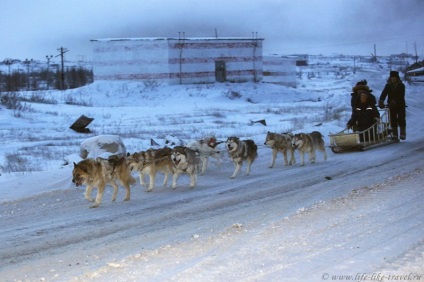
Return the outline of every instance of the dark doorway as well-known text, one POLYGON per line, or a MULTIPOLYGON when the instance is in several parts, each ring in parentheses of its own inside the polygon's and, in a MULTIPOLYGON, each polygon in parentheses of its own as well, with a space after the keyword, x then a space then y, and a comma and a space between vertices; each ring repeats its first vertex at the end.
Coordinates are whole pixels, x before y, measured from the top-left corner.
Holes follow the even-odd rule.
POLYGON ((226 80, 226 65, 225 61, 215 61, 215 77, 217 82, 225 82, 226 80))

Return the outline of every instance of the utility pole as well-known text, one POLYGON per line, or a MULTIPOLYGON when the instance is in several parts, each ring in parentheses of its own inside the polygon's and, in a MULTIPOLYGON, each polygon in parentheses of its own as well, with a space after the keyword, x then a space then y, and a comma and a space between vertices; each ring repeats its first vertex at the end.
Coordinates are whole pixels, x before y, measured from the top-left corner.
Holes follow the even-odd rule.
POLYGON ((46 55, 47 63, 46 81, 46 87, 48 91, 49 89, 49 81, 50 77, 49 70, 50 61, 53 56, 54 55, 46 55))
POLYGON ((23 63, 27 66, 27 89, 29 92, 30 88, 30 65, 33 61, 33 59, 28 60, 27 58, 23 63))
POLYGON ((354 66, 353 68, 353 72, 355 75, 356 71, 356 56, 354 56, 353 59, 354 66))
POLYGON ((10 68, 13 63, 13 60, 8 58, 9 59, 6 59, 2 62, 8 66, 8 76, 10 76, 10 68))
POLYGON ((419 62, 418 61, 418 55, 416 42, 414 40, 414 44, 413 44, 415 52, 415 63, 419 62))
POLYGON ((61 53, 55 57, 61 56, 61 81, 60 90, 64 90, 64 54, 69 51, 65 48, 61 47, 58 49, 57 50, 61 53))

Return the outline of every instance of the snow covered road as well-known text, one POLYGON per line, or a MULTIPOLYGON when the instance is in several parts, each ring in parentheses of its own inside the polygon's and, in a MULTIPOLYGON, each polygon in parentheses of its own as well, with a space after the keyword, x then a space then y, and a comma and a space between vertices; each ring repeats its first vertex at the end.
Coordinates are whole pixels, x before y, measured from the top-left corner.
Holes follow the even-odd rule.
POLYGON ((260 156, 250 176, 241 176, 234 180, 229 179, 232 165, 227 162, 219 169, 212 166, 206 175, 199 176, 198 187, 192 190, 187 189, 188 179, 183 177, 177 190, 158 187, 151 193, 145 193, 139 185, 133 188, 131 202, 122 202, 123 189, 119 192, 117 203, 110 203, 110 188, 100 209, 90 209, 82 196, 82 189, 68 188, 0 204, 1 225, 0 238, 2 243, 0 276, 9 281, 16 279, 59 281, 76 279, 82 281, 90 279, 127 281, 136 279, 193 281, 240 280, 248 281, 280 279, 286 281, 304 279, 320 281, 322 275, 366 273, 401 267, 414 262, 402 260, 406 254, 417 251, 420 257, 424 233, 424 192, 422 188, 424 160, 416 155, 424 150, 422 139, 378 148, 371 151, 346 154, 330 154, 329 160, 324 162, 319 154, 317 163, 287 167, 280 165, 272 169, 268 168, 270 153, 268 148, 260 147, 260 156))

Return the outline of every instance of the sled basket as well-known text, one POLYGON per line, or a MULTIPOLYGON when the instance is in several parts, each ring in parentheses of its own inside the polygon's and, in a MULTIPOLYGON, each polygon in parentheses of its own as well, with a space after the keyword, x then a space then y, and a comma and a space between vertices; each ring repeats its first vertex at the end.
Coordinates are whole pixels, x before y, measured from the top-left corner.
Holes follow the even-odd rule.
POLYGON ((334 134, 329 133, 330 141, 330 146, 329 146, 334 153, 338 153, 346 151, 362 151, 381 146, 399 142, 399 140, 392 138, 391 133, 392 132, 390 122, 389 113, 389 109, 380 110, 380 120, 367 129, 362 131, 354 131, 347 128, 338 133, 334 134))

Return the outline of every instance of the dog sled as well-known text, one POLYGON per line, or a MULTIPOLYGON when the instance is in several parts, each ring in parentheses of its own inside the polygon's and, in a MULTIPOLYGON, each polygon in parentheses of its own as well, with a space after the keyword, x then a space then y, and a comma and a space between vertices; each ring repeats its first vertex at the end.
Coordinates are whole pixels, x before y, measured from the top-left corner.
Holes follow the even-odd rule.
POLYGON ((380 121, 363 131, 354 131, 348 128, 347 128, 336 134, 329 134, 330 142, 329 146, 334 153, 340 153, 350 151, 362 151, 399 142, 398 138, 392 138, 389 112, 388 108, 380 110, 380 121))

